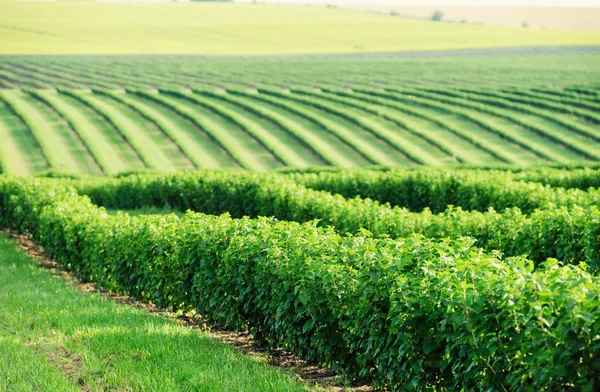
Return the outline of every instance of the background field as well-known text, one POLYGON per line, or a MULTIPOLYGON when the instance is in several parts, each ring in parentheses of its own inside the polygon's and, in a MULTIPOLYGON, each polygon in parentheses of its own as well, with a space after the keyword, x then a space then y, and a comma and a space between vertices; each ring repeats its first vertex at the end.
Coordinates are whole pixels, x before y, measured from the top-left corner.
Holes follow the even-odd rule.
POLYGON ((234 54, 241 55, 272 54, 377 52, 471 48, 552 45, 596 45, 600 43, 600 32, 576 31, 558 31, 437 23, 329 8, 298 6, 180 3, 109 3, 87 2, 29 2, 1 1, 0 6, 0 54, 234 54))
POLYGON ((539 28, 569 30, 600 30, 600 8, 537 7, 463 7, 457 6, 453 7, 445 6, 391 6, 347 6, 351 9, 388 14, 395 13, 401 15, 429 19, 436 10, 441 10, 444 15, 443 20, 448 21, 474 23, 478 23, 501 26, 539 28))
POLYGON ((98 175, 143 168, 172 171, 202 168, 241 168, 263 171, 284 167, 338 166, 477 165, 512 164, 522 165, 600 160, 599 71, 600 52, 594 47, 571 48, 430 52, 426 56, 407 53, 361 56, 281 57, 217 59, 150 57, 130 58, 108 57, 7 57, 0 61, 0 128, 5 143, 0 149, 0 168, 7 173, 34 174, 49 169, 98 175))

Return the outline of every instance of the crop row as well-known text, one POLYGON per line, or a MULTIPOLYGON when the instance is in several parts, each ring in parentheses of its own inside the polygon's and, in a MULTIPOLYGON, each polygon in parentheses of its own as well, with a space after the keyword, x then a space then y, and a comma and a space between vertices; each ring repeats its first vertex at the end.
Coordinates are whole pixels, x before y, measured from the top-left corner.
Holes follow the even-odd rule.
MULTIPOLYGON (((235 218, 269 216, 282 220, 301 222, 316 220, 321 227, 332 226, 339 233, 361 234, 367 231, 376 237, 402 238, 416 233, 435 238, 471 236, 477 240, 477 245, 489 250, 499 250, 507 256, 527 255, 536 262, 541 262, 550 257, 569 263, 586 262, 593 273, 600 267, 600 210, 590 202, 588 193, 577 190, 565 191, 536 184, 512 183, 522 188, 505 192, 501 184, 487 190, 487 196, 479 198, 481 212, 451 207, 440 209, 440 213, 434 214, 428 209, 422 212, 410 212, 407 208, 391 207, 369 199, 353 198, 349 199, 323 191, 310 189, 279 176, 238 172, 198 172, 167 175, 133 175, 117 179, 86 179, 73 181, 72 185, 99 205, 114 209, 135 209, 154 206, 161 207, 167 206, 182 211, 190 210, 215 215, 227 213, 235 218), (529 208, 539 191, 546 194, 547 205, 527 215, 516 207, 500 212, 488 208, 496 203, 505 203, 513 197, 529 208)), ((452 192, 445 193, 450 199, 462 193, 478 195, 490 181, 466 179, 461 183, 450 176, 432 173, 427 176, 440 187, 440 193, 425 181, 427 188, 422 188, 423 193, 444 194, 441 190, 444 185, 452 192)), ((404 177, 404 188, 419 191, 419 182, 410 183, 411 178, 426 177, 427 173, 420 172, 404 177)))
POLYGON ((31 235, 59 261, 87 280, 96 281, 103 287, 175 309, 194 309, 230 328, 250 330, 257 340, 274 347, 283 347, 308 359, 327 365, 352 377, 371 379, 378 386, 398 389, 525 389, 538 390, 556 388, 594 389, 599 376, 600 285, 597 279, 576 267, 550 261, 535 268, 525 258, 502 259, 473 247, 470 240, 434 242, 417 236, 399 240, 346 237, 309 225, 268 219, 238 219, 189 213, 179 219, 176 215, 135 217, 124 214, 111 216, 71 190, 36 180, 1 178, 0 183, 0 226, 31 235))
POLYGON ((174 88, 181 86, 217 85, 223 87, 234 85, 282 84, 309 85, 318 86, 327 84, 348 87, 359 85, 374 87, 387 86, 407 87, 422 86, 452 86, 456 87, 487 86, 517 86, 521 87, 558 86, 568 85, 569 90, 560 92, 561 96, 573 96, 580 100, 597 99, 599 73, 593 65, 598 62, 598 53, 577 53, 567 50, 562 53, 538 48, 535 52, 497 56, 469 55, 465 53, 455 56, 446 52, 444 61, 432 62, 430 56, 393 56, 386 58, 375 56, 352 56, 312 58, 308 56, 301 58, 276 57, 268 58, 196 58, 176 57, 162 58, 158 55, 152 59, 103 57, 85 58, 52 57, 40 58, 0 58, 0 69, 15 76, 5 82, 14 87, 25 83, 67 87, 72 84, 78 88, 91 86, 119 88, 124 87, 161 87, 174 88), (549 62, 555 66, 548 67, 549 62))
POLYGON ((358 88, 353 91, 323 87, 320 92, 304 88, 291 88, 291 92, 260 86, 256 92, 234 87, 221 92, 197 87, 191 92, 173 89, 112 91, 99 89, 88 92, 60 88, 58 92, 30 90, 23 92, 5 90, 1 91, 2 100, 10 109, 9 116, 0 117, 10 136, 19 132, 11 122, 22 122, 32 136, 28 146, 15 141, 20 157, 40 146, 37 152, 54 169, 77 172, 113 174, 119 171, 142 166, 155 169, 170 170, 240 166, 251 170, 264 171, 279 167, 306 167, 313 164, 353 167, 373 164, 392 167, 413 164, 437 166, 459 163, 486 165, 502 162, 526 165, 551 161, 565 163, 582 160, 596 160, 600 155, 600 149, 592 136, 599 133, 594 124, 585 124, 562 113, 553 114, 552 121, 536 123, 531 113, 542 110, 532 106, 525 116, 512 100, 504 108, 466 99, 471 96, 456 90, 422 90, 405 93, 358 88), (589 133, 583 135, 564 125, 567 120, 589 133), (560 116, 562 122, 552 122, 560 116))

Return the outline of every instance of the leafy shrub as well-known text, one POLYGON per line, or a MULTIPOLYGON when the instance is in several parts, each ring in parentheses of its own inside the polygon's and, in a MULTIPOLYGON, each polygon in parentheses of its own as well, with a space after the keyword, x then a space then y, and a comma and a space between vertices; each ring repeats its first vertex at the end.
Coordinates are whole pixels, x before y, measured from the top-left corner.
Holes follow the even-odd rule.
POLYGON ((439 10, 435 10, 432 15, 431 18, 431 20, 436 21, 442 21, 444 17, 444 15, 443 11, 439 10))
POLYGON ((440 242, 417 236, 403 239, 374 239, 363 236, 343 237, 309 223, 280 222, 270 218, 250 219, 189 213, 181 218, 174 215, 133 217, 123 214, 112 216, 72 190, 38 179, 0 178, 0 225, 31 234, 58 260, 84 278, 93 280, 112 290, 125 292, 168 308, 196 309, 230 328, 250 329, 260 342, 276 347, 281 347, 355 377, 371 378, 377 386, 393 389, 459 389, 554 390, 570 389, 593 390, 600 373, 600 281, 576 266, 561 266, 552 259, 536 268, 525 258, 504 259, 473 247, 471 238, 440 242))
MULTIPOLYGON (((239 171, 229 172, 207 172, 132 176, 120 179, 90 179, 71 182, 83 193, 89 195, 95 203, 109 208, 134 209, 145 207, 166 207, 182 211, 190 210, 214 215, 229 213, 233 218, 269 216, 282 220, 302 222, 318 219, 320 227, 333 226, 338 232, 356 234, 364 228, 377 237, 387 236, 397 238, 419 233, 432 238, 470 236, 477 239, 477 245, 489 250, 499 250, 508 256, 528 255, 534 261, 541 262, 550 257, 569 263, 587 262, 592 273, 600 268, 600 234, 597 229, 600 213, 596 207, 555 207, 549 202, 545 208, 527 215, 517 208, 505 209, 502 213, 491 209, 484 212, 466 211, 459 207, 450 206, 435 215, 428 208, 420 213, 413 213, 405 209, 383 205, 370 199, 346 198, 326 192, 308 189, 283 177, 239 171)), ((511 196, 518 193, 498 187, 502 200, 493 192, 479 194, 475 192, 481 184, 481 180, 472 186, 452 180, 439 181, 437 186, 411 180, 420 176, 409 176, 407 181, 392 176, 389 182, 380 181, 377 172, 372 176, 347 176, 362 182, 340 181, 336 186, 338 191, 368 189, 368 179, 373 178, 373 188, 394 196, 394 185, 406 188, 410 199, 419 204, 420 198, 414 194, 438 196, 443 201, 443 194, 462 199, 464 203, 492 200, 510 205, 511 196)), ((578 194, 574 200, 583 200, 587 193, 579 191, 572 193, 563 190, 553 193, 552 188, 529 184, 520 188, 519 182, 509 182, 521 191, 523 203, 545 204, 534 197, 536 190, 546 192, 546 200, 556 200, 568 205, 572 201, 563 195, 578 194)))

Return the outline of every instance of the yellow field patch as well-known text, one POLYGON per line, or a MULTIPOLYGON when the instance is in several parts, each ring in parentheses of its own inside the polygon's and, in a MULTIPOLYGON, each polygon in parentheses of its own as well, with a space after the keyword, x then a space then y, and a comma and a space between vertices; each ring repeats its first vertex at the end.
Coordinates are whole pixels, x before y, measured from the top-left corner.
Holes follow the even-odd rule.
POLYGON ((0 3, 0 54, 240 54, 244 55, 267 54, 348 53, 548 45, 600 45, 600 32, 578 31, 557 31, 440 23, 320 7, 246 4, 152 3, 45 2, 27 2, 5 1, 0 3))

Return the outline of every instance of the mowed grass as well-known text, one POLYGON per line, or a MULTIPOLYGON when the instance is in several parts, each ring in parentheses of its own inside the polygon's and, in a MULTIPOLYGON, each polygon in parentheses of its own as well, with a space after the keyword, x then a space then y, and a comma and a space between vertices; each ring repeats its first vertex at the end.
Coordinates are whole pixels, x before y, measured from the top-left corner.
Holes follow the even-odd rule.
POLYGON ((3 0, 0 4, 0 54, 185 54, 228 55, 377 52, 550 45, 600 45, 600 31, 557 31, 443 23, 371 14, 333 8, 253 4, 147 3, 117 3, 76 1, 62 2, 20 2, 3 0))
POLYGON ((209 391, 301 391, 309 389, 286 373, 243 355, 197 330, 184 327, 164 318, 111 301, 98 295, 83 293, 64 281, 51 276, 49 272, 38 267, 7 238, 0 235, 0 341, 0 391, 74 391, 78 390, 209 391))

